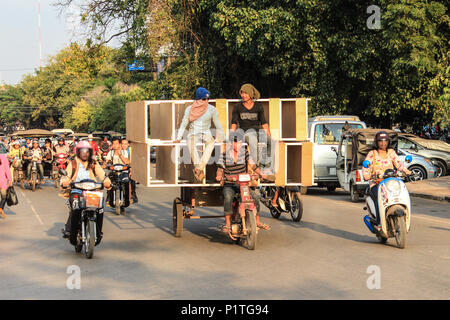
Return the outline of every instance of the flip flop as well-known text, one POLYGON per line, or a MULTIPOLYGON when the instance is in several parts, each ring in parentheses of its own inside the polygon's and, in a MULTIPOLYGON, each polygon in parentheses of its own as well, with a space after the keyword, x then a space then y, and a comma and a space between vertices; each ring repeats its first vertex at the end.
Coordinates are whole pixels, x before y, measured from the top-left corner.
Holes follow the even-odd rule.
POLYGON ((263 223, 259 223, 261 224, 257 225, 257 228, 264 230, 266 230, 266 231, 271 229, 269 225, 263 223))

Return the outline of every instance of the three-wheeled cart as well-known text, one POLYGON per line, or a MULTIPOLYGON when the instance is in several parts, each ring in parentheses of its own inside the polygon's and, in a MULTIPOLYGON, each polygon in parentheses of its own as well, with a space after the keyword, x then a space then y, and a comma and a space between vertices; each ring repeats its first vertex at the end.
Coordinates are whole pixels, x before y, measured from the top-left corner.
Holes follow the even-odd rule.
MULTIPOLYGON (((215 163, 208 164, 204 171, 205 177, 201 183, 194 182, 193 165, 189 163, 190 156, 185 139, 178 143, 174 142, 186 108, 194 102, 191 100, 162 100, 157 101, 139 101, 126 104, 126 121, 127 137, 131 143, 132 149, 131 165, 134 169, 133 178, 145 187, 175 187, 180 188, 180 196, 173 200, 173 229, 175 237, 180 237, 183 230, 183 220, 188 219, 220 218, 225 216, 197 216, 194 210, 199 207, 218 207, 223 206, 222 186, 215 180, 217 167, 215 163), (156 162, 152 164, 151 157, 152 152, 156 152, 156 162)), ((266 185, 285 187, 285 186, 311 186, 313 182, 312 144, 307 138, 307 124, 308 104, 309 98, 292 98, 284 99, 276 98, 258 100, 263 106, 270 130, 275 152, 274 161, 275 181, 266 185)), ((240 100, 219 99, 208 102, 217 108, 224 133, 228 136, 233 109, 240 100)), ((212 160, 220 155, 220 144, 216 143, 212 156, 212 160)), ((197 147, 204 148, 202 144, 197 147)))

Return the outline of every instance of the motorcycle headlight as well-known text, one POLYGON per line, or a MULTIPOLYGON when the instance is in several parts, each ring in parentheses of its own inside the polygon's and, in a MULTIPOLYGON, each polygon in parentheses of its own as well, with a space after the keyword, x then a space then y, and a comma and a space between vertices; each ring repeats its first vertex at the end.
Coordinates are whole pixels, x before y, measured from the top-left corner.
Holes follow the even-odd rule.
POLYGON ((96 184, 93 182, 84 182, 82 183, 75 183, 75 187, 79 189, 86 190, 92 190, 96 188, 96 184))
POLYGON ((114 170, 119 171, 121 171, 125 168, 122 166, 116 165, 115 167, 114 165, 114 170))
POLYGON ((393 193, 395 194, 399 194, 400 192, 401 185, 400 184, 397 180, 392 179, 387 182, 386 185, 388 191, 393 193))

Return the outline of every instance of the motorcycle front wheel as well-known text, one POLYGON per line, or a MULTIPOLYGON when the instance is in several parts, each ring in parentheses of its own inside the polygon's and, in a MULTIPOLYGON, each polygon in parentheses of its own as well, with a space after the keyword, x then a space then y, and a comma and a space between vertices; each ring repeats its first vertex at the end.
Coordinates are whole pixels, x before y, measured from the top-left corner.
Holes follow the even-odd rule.
POLYGON ((114 198, 115 202, 114 201, 115 205, 115 212, 118 216, 119 215, 121 214, 120 199, 120 190, 118 187, 115 191, 115 200, 114 198))
POLYGON ((85 254, 85 255, 87 259, 91 259, 92 258, 94 253, 95 239, 95 230, 96 226, 94 221, 89 220, 85 225, 85 233, 86 239, 84 244, 85 254))
POLYGON ((32 173, 31 177, 31 181, 32 191, 34 192, 36 189, 36 180, 37 178, 36 173, 32 173))
POLYGON ((254 213, 250 210, 246 210, 245 218, 246 226, 247 230, 246 245, 249 250, 255 250, 256 246, 257 238, 257 233, 256 218, 254 213))
POLYGON ((406 247, 406 222, 404 216, 391 216, 392 222, 392 224, 394 228, 393 232, 396 240, 397 247, 402 249, 406 247))

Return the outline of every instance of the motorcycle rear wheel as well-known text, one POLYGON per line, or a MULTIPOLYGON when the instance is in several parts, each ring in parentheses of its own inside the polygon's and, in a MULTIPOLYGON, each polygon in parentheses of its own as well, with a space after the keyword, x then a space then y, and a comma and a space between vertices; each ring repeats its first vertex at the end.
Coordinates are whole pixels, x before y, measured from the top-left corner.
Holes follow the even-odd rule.
POLYGON ((301 193, 299 192, 291 192, 291 201, 290 212, 292 219, 294 222, 298 222, 301 220, 303 212, 303 202, 301 198, 301 193))

